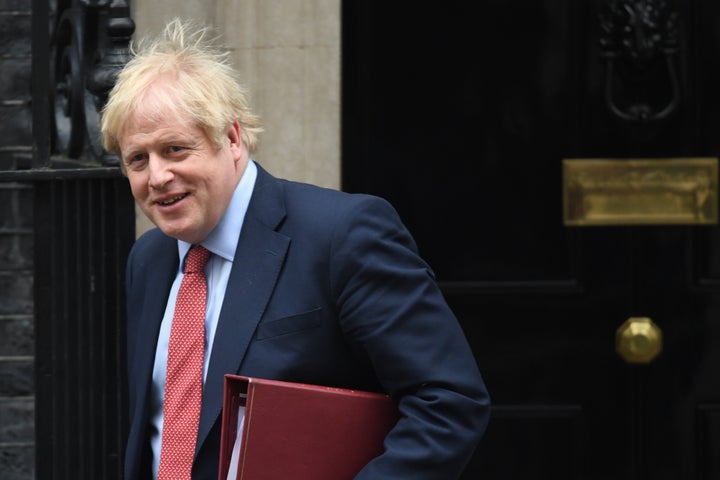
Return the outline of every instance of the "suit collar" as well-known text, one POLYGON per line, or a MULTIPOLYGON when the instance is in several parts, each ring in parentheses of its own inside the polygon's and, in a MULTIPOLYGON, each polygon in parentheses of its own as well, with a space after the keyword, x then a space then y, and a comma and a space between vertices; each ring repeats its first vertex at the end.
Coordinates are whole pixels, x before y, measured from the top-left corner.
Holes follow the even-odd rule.
POLYGON ((198 436, 198 447, 202 444, 220 415, 222 404, 224 374, 237 373, 275 286, 290 243, 290 238, 275 231, 286 216, 282 184, 258 165, 258 175, 238 243, 228 284, 215 335, 203 396, 203 403, 198 436))
POLYGON ((179 263, 174 240, 157 232, 150 232, 151 235, 158 234, 162 237, 158 246, 152 253, 152 257, 146 257, 149 263, 143 268, 143 274, 147 276, 144 285, 153 286, 153 292, 147 292, 143 297, 143 304, 140 310, 142 316, 138 323, 147 334, 139 335, 137 342, 138 368, 135 372, 142 375, 148 374, 146 379, 149 384, 152 373, 158 335, 172 284, 175 278, 179 263))
POLYGON ((150 401, 151 382, 156 349, 156 344, 170 289, 178 267, 178 260, 175 240, 162 234, 159 230, 153 230, 145 234, 149 237, 158 237, 158 240, 150 240, 154 245, 150 251, 146 252, 136 267, 138 275, 144 275, 143 285, 152 287, 152 291, 148 288, 142 296, 142 305, 132 307, 140 313, 135 321, 138 332, 135 337, 135 345, 128 350, 133 352, 128 374, 133 377, 132 381, 137 387, 135 397, 131 403, 135 405, 136 412, 133 416, 133 424, 130 429, 127 454, 128 465, 138 467, 142 455, 150 412, 150 401))

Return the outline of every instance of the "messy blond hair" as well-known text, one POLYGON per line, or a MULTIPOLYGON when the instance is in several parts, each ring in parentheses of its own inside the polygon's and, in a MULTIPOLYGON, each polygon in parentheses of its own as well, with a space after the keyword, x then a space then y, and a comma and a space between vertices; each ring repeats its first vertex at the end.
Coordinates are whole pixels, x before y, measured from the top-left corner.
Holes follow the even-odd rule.
POLYGON ((149 97, 155 103, 150 109, 169 111, 179 119, 185 118, 202 128, 216 147, 220 148, 230 126, 235 120, 240 124, 242 139, 248 151, 253 152, 257 143, 257 135, 262 131, 259 118, 249 110, 246 91, 237 78, 237 74, 227 61, 228 53, 215 45, 216 38, 210 38, 209 28, 175 18, 169 22, 162 33, 156 37, 141 40, 132 50, 133 57, 120 72, 103 110, 101 126, 104 148, 110 152, 119 153, 119 140, 125 127, 125 123, 141 104, 147 109, 149 97), (148 96, 148 92, 159 79, 164 80, 160 89, 155 90, 156 95, 148 96))

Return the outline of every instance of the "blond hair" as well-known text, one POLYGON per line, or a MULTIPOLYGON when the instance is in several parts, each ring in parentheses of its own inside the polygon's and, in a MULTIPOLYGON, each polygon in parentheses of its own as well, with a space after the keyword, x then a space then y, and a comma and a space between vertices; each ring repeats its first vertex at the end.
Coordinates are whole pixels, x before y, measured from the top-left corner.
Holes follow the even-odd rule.
POLYGON ((169 112, 177 118, 187 118, 202 128, 216 147, 220 148, 230 126, 236 121, 240 124, 242 139, 248 151, 252 152, 256 148, 258 134, 262 131, 259 118, 250 111, 247 100, 247 92, 237 79, 237 73, 227 61, 228 53, 215 45, 217 38, 209 38, 209 28, 173 18, 158 37, 141 40, 132 50, 133 57, 120 72, 103 110, 101 126, 104 148, 110 152, 119 153, 119 140, 125 127, 125 122, 142 105, 146 109, 169 112), (164 80, 151 97, 147 94, 160 78, 164 80), (155 104, 147 105, 150 98, 155 104))

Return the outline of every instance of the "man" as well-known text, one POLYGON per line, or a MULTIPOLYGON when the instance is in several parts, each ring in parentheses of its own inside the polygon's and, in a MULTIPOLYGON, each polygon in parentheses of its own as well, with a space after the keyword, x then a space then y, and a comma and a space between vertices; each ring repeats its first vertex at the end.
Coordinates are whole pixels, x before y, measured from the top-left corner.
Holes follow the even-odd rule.
MULTIPOLYGON (((119 76, 103 113, 102 130, 106 150, 118 153, 138 205, 157 227, 139 238, 129 256, 127 270, 128 323, 127 328, 130 428, 125 461, 126 479, 163 478, 217 479, 223 378, 226 373, 279 380, 384 392, 396 399, 401 418, 385 439, 385 452, 366 465, 356 479, 457 479, 485 430, 489 413, 489 398, 464 334, 436 285, 431 270, 419 256, 414 242, 390 204, 376 197, 344 193, 275 178, 250 159, 260 127, 223 55, 207 39, 207 32, 174 19, 157 39, 141 45, 119 76), (210 252, 201 286, 205 300, 200 359, 202 377, 199 419, 192 422, 190 413, 173 413, 168 399, 174 392, 178 367, 173 367, 173 325, 181 307, 186 255, 205 249, 210 252), (192 436, 189 457, 169 452, 192 436), (172 437, 178 415, 184 430, 172 437)), ((191 403, 184 398, 172 404, 191 403)))

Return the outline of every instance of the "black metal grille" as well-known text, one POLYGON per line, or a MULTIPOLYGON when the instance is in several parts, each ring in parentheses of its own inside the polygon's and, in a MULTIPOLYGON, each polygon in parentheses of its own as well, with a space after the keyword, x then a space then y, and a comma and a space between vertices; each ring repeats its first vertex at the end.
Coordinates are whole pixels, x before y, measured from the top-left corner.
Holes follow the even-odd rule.
POLYGON ((35 374, 36 384, 36 474, 38 479, 104 479, 121 478, 125 432, 124 365, 124 269, 127 251, 133 240, 134 215, 127 181, 115 172, 94 172, 90 178, 78 178, 79 172, 66 174, 67 178, 35 179, 35 288, 36 348, 35 374))
POLYGON ((4 233, 25 236, 33 243, 32 272, 32 305, 34 321, 34 372, 16 369, 29 385, 17 395, 34 395, 35 473, 21 467, 12 471, 0 469, 2 479, 122 479, 122 460, 126 429, 126 406, 124 346, 124 273, 126 258, 135 236, 135 208, 129 186, 112 157, 98 148, 98 113, 112 84, 115 72, 127 56, 127 43, 134 28, 126 0, 32 0, 32 73, 31 77, 32 109, 32 156, 29 146, 19 150, 23 161, 0 162, 0 183, 13 191, 32 191, 32 195, 15 195, 27 203, 19 211, 30 218, 20 224, 32 225, 32 235, 14 230, 4 233))

